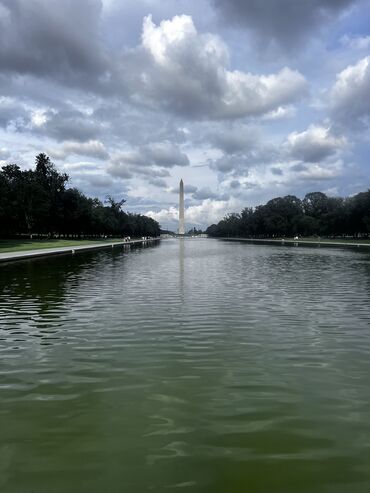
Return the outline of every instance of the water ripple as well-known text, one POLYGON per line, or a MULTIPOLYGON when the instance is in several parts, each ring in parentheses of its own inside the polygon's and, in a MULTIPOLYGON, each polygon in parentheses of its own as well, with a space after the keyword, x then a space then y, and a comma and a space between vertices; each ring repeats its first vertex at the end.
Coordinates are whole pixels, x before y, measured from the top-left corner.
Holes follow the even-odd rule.
POLYGON ((0 441, 0 485, 3 491, 36 491, 40 493, 74 491, 79 483, 79 492, 122 491, 161 491, 178 488, 201 493, 242 492, 247 491, 283 493, 309 492, 341 493, 370 491, 370 422, 367 415, 370 404, 370 257, 366 253, 349 250, 253 245, 206 240, 169 240, 156 247, 88 253, 69 258, 51 258, 0 267, 0 411, 2 430, 0 441))

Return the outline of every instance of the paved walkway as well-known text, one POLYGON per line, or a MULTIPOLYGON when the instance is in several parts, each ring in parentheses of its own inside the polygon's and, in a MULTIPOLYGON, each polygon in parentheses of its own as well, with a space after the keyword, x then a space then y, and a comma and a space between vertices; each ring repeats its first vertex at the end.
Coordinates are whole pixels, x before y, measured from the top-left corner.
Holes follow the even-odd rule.
POLYGON ((347 242, 325 241, 316 241, 300 239, 296 240, 292 239, 258 239, 233 237, 227 238, 218 238, 222 240, 233 241, 241 241, 261 243, 267 243, 290 244, 297 244, 316 246, 329 246, 333 247, 337 246, 358 247, 370 247, 370 243, 356 242, 347 242))
POLYGON ((72 254, 83 251, 112 248, 117 246, 139 244, 151 242, 160 240, 157 238, 153 238, 148 240, 142 240, 142 239, 126 241, 114 242, 110 243, 110 242, 90 244, 55 248, 48 248, 33 250, 18 252, 14 252, 0 253, 0 263, 18 260, 23 260, 31 258, 63 254, 72 254))

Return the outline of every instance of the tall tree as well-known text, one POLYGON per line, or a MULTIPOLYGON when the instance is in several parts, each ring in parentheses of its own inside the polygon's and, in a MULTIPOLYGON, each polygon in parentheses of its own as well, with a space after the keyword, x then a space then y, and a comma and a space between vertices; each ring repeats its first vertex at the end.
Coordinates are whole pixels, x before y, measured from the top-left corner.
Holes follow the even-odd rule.
POLYGON ((48 156, 42 153, 36 157, 35 169, 23 170, 16 164, 10 164, 2 167, 0 171, 0 235, 31 233, 75 235, 123 235, 156 236, 160 234, 160 225, 152 219, 145 216, 134 214, 128 214, 121 209, 126 200, 115 201, 112 197, 108 197, 108 205, 104 206, 100 200, 87 197, 76 188, 66 188, 68 176, 58 171, 48 156))

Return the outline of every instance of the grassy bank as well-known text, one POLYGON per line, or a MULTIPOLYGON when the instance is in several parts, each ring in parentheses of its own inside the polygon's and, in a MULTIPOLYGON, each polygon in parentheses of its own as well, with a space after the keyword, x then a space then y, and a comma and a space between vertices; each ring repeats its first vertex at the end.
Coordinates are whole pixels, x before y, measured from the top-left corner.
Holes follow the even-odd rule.
POLYGON ((319 239, 320 238, 314 237, 299 237, 299 239, 298 240, 294 240, 293 236, 288 238, 285 238, 285 240, 293 241, 302 241, 315 243, 319 243, 323 242, 328 243, 337 243, 360 244, 370 244, 370 239, 347 238, 327 238, 323 237, 319 239))
POLYGON ((281 244, 314 245, 331 246, 329 245, 338 246, 349 246, 360 247, 358 246, 370 247, 370 239, 354 239, 350 238, 340 239, 321 238, 299 237, 298 240, 291 237, 269 238, 255 238, 233 237, 219 237, 220 240, 243 241, 254 243, 268 243, 281 244))
POLYGON ((48 239, 18 239, 0 240, 0 253, 18 252, 35 250, 53 248, 57 248, 79 246, 87 245, 97 243, 110 243, 121 242, 122 238, 118 238, 114 239, 110 238, 108 239, 86 239, 82 240, 48 239))

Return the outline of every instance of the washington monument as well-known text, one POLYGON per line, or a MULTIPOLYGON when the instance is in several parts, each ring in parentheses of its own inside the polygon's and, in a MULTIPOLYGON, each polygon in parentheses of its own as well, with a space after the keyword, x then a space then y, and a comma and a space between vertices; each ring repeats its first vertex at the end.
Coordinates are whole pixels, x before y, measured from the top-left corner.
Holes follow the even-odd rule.
POLYGON ((182 178, 180 181, 179 196, 179 223, 178 234, 180 235, 184 235, 185 233, 184 212, 184 186, 182 178))

